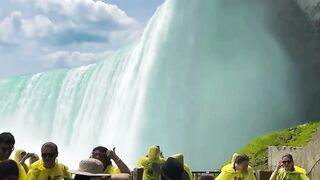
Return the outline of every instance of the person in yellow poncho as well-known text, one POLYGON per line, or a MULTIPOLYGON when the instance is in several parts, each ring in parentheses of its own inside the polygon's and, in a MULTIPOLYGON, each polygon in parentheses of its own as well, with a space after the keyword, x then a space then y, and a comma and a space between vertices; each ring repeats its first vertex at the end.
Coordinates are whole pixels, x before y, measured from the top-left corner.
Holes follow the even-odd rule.
POLYGON ((288 180, 286 179, 295 180, 309 180, 309 179, 306 175, 306 171, 302 168, 294 165, 294 163, 293 156, 290 154, 285 154, 282 158, 274 172, 272 174, 269 180, 288 180))
POLYGON ((26 151, 25 151, 21 149, 17 149, 15 152, 14 160, 18 163, 20 163, 24 169, 26 173, 28 172, 28 168, 27 164, 25 164, 26 157, 24 156, 28 156, 27 155, 26 151))
POLYGON ((131 172, 130 170, 124 162, 117 156, 115 152, 115 148, 112 149, 114 150, 108 150, 106 147, 100 146, 93 148, 90 158, 94 158, 99 160, 103 163, 105 171, 103 172, 105 173, 113 175, 122 173, 131 174, 131 172), (113 160, 115 162, 116 166, 112 164, 111 160, 113 160))
POLYGON ((59 164, 57 160, 56 159, 58 155, 58 149, 57 145, 51 142, 47 142, 49 143, 46 143, 42 146, 41 151, 42 160, 40 160, 32 164, 27 175, 27 180, 45 180, 49 179, 60 180, 71 180, 71 175, 69 171, 68 172, 68 167, 62 164, 59 164))
POLYGON ((166 163, 164 159, 160 157, 161 152, 159 146, 153 145, 155 146, 151 146, 149 149, 148 155, 139 159, 137 165, 139 168, 143 168, 144 169, 143 176, 143 180, 159 180, 159 174, 155 171, 154 170, 152 166, 153 163, 160 164, 166 163))
POLYGON ((256 180, 256 178, 251 167, 249 167, 249 158, 248 156, 244 154, 240 155, 238 154, 234 154, 233 158, 231 163, 226 165, 222 168, 221 172, 217 178, 215 179, 218 180, 256 180))
POLYGON ((191 180, 193 179, 192 173, 190 168, 189 167, 185 162, 184 164, 184 157, 182 153, 177 153, 179 154, 176 154, 170 157, 172 157, 176 159, 181 163, 184 165, 184 169, 187 173, 190 179, 191 180))
MULTIPOLYGON (((8 160, 14 149, 15 142, 15 138, 14 137, 11 133, 7 132, 5 132, 0 134, 0 162, 7 160, 8 160)), ((17 166, 19 170, 19 176, 18 180, 26 180, 26 173, 24 169, 19 162, 18 164, 17 162, 17 166)))

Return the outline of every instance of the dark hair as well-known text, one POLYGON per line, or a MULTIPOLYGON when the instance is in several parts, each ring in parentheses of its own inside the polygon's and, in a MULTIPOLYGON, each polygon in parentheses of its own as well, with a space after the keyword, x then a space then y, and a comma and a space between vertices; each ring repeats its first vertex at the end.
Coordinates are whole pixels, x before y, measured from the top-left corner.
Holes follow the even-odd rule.
MULTIPOLYGON (((108 150, 109 149, 103 146, 99 146, 95 147, 92 151, 92 152, 95 151, 99 151, 101 153, 107 153, 108 150)), ((112 163, 110 159, 109 158, 105 158, 105 162, 102 163, 106 166, 108 166, 112 164, 112 163)))
POLYGON ((58 148, 56 144, 52 142, 46 142, 48 143, 44 143, 41 148, 42 149, 45 147, 50 147, 54 148, 54 149, 58 155, 58 148))
POLYGON ((294 171, 295 170, 293 156, 290 154, 284 154, 282 157, 282 159, 286 157, 287 158, 289 158, 293 165, 291 170, 294 171))
POLYGON ((233 166, 235 170, 236 168, 236 164, 240 164, 244 162, 249 162, 249 157, 245 154, 240 154, 242 155, 238 155, 235 159, 234 164, 233 166))
POLYGON ((4 132, 0 134, 0 143, 4 143, 9 145, 14 146, 15 142, 15 139, 13 135, 9 132, 4 132))
POLYGON ((90 180, 90 177, 89 176, 81 175, 75 175, 74 180, 90 180))
POLYGON ((14 175, 15 176, 19 177, 19 170, 16 162, 12 160, 6 160, 1 162, 0 163, 0 179, 5 179, 5 177, 14 175))
POLYGON ((203 174, 200 176, 200 180, 214 180, 214 176, 210 174, 203 174))
POLYGON ((106 147, 102 146, 98 146, 96 147, 91 151, 98 151, 102 153, 107 153, 108 149, 106 147))
POLYGON ((289 158, 293 163, 294 159, 293 161, 293 156, 290 154, 286 154, 282 156, 282 158, 286 157, 289 158))

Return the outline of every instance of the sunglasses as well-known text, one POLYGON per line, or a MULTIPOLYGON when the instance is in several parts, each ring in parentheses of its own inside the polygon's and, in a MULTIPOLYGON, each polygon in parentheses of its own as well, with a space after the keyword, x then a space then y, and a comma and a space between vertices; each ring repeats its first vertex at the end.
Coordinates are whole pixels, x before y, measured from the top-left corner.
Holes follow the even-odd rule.
POLYGON ((282 161, 283 164, 289 164, 293 161, 282 161))
POLYGON ((55 157, 55 153, 43 153, 41 154, 42 158, 47 158, 45 157, 51 158, 55 157))

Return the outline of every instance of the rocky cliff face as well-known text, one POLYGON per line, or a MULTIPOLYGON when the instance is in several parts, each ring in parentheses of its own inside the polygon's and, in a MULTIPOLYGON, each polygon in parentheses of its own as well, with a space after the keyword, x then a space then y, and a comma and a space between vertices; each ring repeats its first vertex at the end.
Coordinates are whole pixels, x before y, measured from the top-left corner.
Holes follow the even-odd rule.
MULTIPOLYGON (((296 117, 302 120, 312 120, 319 119, 320 97, 320 85, 319 81, 320 73, 320 22, 320 0, 296 0, 296 2, 291 0, 268 0, 263 2, 265 2, 265 6, 268 7, 270 12, 267 18, 269 29, 276 39, 288 53, 289 58, 296 68, 296 77, 300 80, 300 84, 293 91, 299 92, 299 98, 303 99, 304 102, 301 111, 305 112, 305 116, 301 117, 296 117)), ((249 0, 251 3, 255 2, 249 0)))
POLYGON ((320 28, 320 0, 297 0, 297 2, 299 5, 309 17, 316 28, 320 28))
POLYGON ((303 148, 303 152, 297 157, 297 162, 298 160, 301 164, 301 166, 305 168, 310 179, 318 179, 320 176, 320 132, 320 128, 315 134, 309 143, 303 148))

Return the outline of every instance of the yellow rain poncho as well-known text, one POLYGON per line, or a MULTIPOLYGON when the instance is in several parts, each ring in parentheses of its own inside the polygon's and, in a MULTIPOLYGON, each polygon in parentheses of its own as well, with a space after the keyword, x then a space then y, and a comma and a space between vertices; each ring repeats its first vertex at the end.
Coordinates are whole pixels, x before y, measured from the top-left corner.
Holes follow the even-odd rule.
POLYGON ((27 174, 28 170, 28 166, 24 163, 20 163, 20 161, 21 161, 23 157, 23 153, 26 154, 26 151, 25 151, 21 149, 17 149, 15 152, 14 159, 16 162, 21 164, 27 174))
POLYGON ((116 174, 120 174, 121 172, 119 168, 118 167, 111 164, 109 165, 108 165, 104 172, 104 173, 113 175, 116 174))
POLYGON ((137 167, 141 168, 142 166, 142 162, 149 156, 143 156, 145 157, 140 157, 142 158, 138 159, 137 163, 137 167))
POLYGON ((237 156, 241 155, 237 153, 234 153, 231 160, 231 163, 234 163, 237 157, 237 156))
POLYGON ((294 171, 290 172, 291 171, 287 171, 283 168, 281 168, 278 172, 277 178, 275 179, 280 180, 284 180, 288 179, 293 180, 308 180, 310 179, 306 176, 306 172, 303 168, 296 166, 294 166, 294 171))
POLYGON ((70 179, 71 180, 71 175, 69 171, 68 172, 68 167, 67 167, 62 164, 59 164, 56 160, 56 163, 54 167, 50 169, 46 169, 43 165, 43 161, 41 160, 38 161, 32 164, 27 175, 27 179, 30 180, 42 180, 49 179, 62 180, 62 179, 66 180, 70 179))
POLYGON ((149 148, 149 152, 147 157, 144 157, 138 160, 138 167, 144 168, 143 179, 144 180, 159 180, 159 174, 152 169, 152 164, 155 163, 162 164, 166 161, 162 158, 160 158, 160 151, 158 147, 156 146, 152 146, 149 148))
POLYGON ((18 180, 27 180, 27 176, 25 171, 23 167, 20 163, 17 163, 19 170, 19 176, 18 180))
POLYGON ((181 163, 184 165, 184 169, 187 173, 190 179, 190 180, 194 179, 193 178, 191 170, 188 165, 184 163, 184 157, 182 153, 177 153, 179 154, 176 154, 170 157, 172 157, 176 159, 181 163))
POLYGON ((218 180, 231 180, 235 179, 248 180, 256 180, 256 179, 254 175, 253 170, 249 167, 248 166, 248 171, 245 173, 243 173, 239 171, 235 171, 233 167, 233 164, 229 164, 223 167, 221 172, 217 178, 215 179, 218 180))
POLYGON ((254 174, 253 170, 249 165, 247 172, 243 172, 237 171, 234 169, 234 164, 236 157, 240 154, 235 153, 232 158, 231 163, 226 165, 222 168, 221 172, 217 178, 215 179, 218 180, 232 180, 236 179, 247 180, 256 180, 256 178, 254 174))

